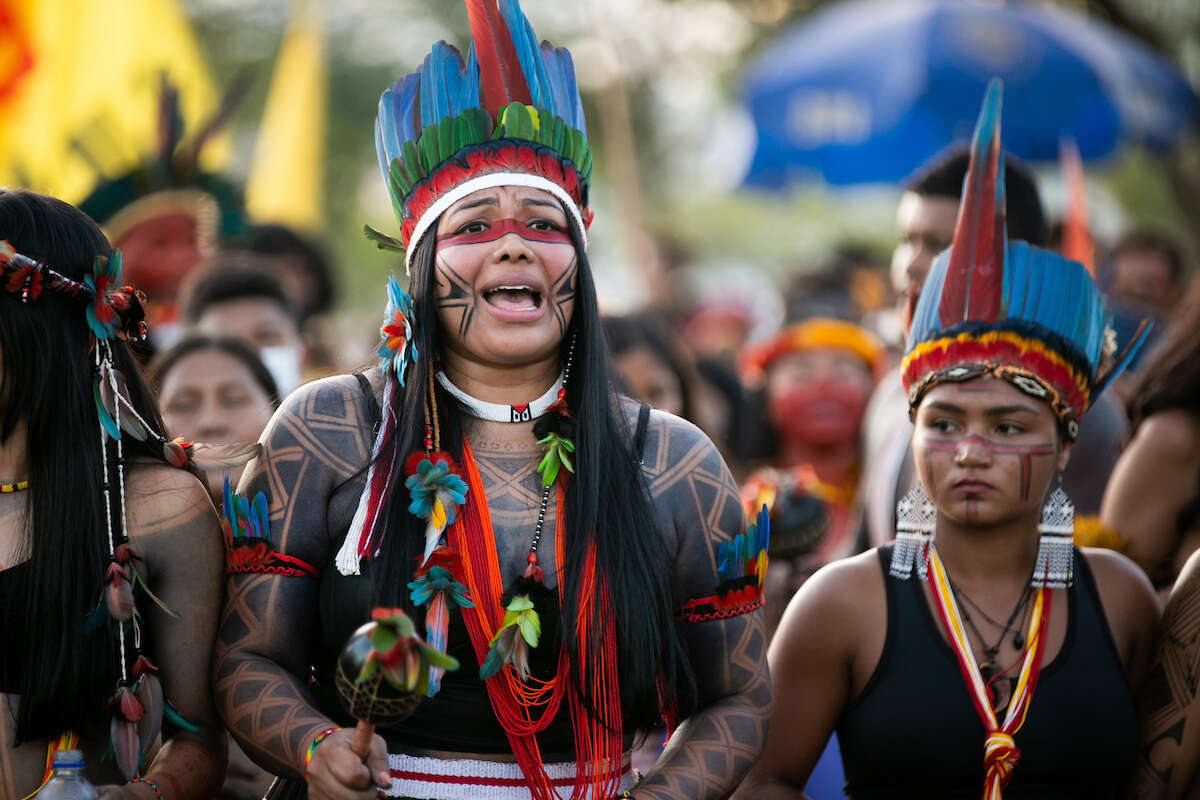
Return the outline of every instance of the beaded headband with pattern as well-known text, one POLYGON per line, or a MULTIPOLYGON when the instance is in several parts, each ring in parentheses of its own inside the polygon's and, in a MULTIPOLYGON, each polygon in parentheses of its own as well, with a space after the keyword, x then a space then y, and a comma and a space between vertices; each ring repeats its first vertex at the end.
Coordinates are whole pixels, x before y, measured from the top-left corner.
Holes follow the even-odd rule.
POLYGON ((540 46, 517 0, 465 0, 473 42, 464 61, 458 49, 443 42, 436 44, 419 71, 399 79, 381 95, 375 129, 377 155, 400 228, 399 241, 367 228, 368 235, 383 247, 406 251, 406 269, 411 270, 412 254, 425 233, 452 204, 474 191, 500 186, 524 186, 543 189, 562 202, 583 237, 593 215, 588 208, 588 190, 592 169, 592 155, 587 141, 583 111, 569 51, 544 42, 540 46))
POLYGON ((942 382, 967 380, 986 375, 1004 379, 1021 391, 1048 403, 1071 438, 1076 436, 1079 418, 1114 377, 1126 366, 1144 340, 1146 324, 1121 356, 1115 357, 1104 300, 1086 269, 1080 264, 1024 242, 1007 240, 1003 157, 1000 140, 1002 83, 994 79, 989 85, 975 131, 953 243, 937 257, 922 290, 908 334, 906 354, 902 362, 902 380, 914 410, 929 389, 942 382))

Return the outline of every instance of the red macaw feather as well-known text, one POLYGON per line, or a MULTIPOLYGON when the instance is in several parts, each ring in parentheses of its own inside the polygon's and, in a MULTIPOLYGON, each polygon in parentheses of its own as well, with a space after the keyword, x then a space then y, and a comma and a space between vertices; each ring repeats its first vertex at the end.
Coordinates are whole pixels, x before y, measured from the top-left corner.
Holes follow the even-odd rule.
POLYGON ((111 720, 110 733, 111 743, 115 761, 119 769, 127 781, 137 777, 141 753, 136 724, 123 718, 120 713, 114 713, 111 720))
POLYGON ((143 712, 137 726, 137 733, 144 753, 154 742, 161 728, 164 711, 162 686, 157 676, 150 672, 146 672, 138 681, 135 694, 142 707, 143 712))
POLYGON ((466 0, 467 15, 480 73, 480 99, 484 110, 493 115, 513 101, 531 105, 531 94, 524 76, 510 32, 500 14, 496 0, 466 0))
POLYGON ((937 317, 944 328, 965 321, 993 322, 999 315, 1006 248, 1005 199, 1000 134, 1002 83, 994 79, 989 85, 973 138, 969 164, 937 317))
POLYGON ((1095 277, 1094 244, 1090 230, 1085 175, 1079 151, 1073 140, 1065 138, 1060 147, 1060 162, 1068 193, 1067 202, 1063 223, 1061 254, 1065 257, 1083 264, 1089 274, 1095 277))

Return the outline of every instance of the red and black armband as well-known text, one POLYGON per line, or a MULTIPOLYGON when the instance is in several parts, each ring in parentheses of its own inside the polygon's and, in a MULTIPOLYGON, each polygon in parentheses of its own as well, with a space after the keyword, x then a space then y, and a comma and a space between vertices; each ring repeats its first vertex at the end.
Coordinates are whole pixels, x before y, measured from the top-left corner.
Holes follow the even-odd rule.
POLYGON ((684 603, 676 615, 681 622, 694 623, 731 618, 760 609, 763 604, 763 586, 768 562, 769 518, 767 507, 762 505, 755 523, 750 525, 745 533, 737 536, 731 541, 721 543, 718 549, 718 582, 713 595, 691 599, 684 603))
POLYGON ((272 545, 270 534, 268 503, 263 492, 258 492, 252 501, 233 493, 226 477, 223 494, 221 523, 226 543, 226 575, 251 573, 280 575, 288 577, 303 577, 318 578, 321 572, 318 568, 301 559, 277 552, 272 545))

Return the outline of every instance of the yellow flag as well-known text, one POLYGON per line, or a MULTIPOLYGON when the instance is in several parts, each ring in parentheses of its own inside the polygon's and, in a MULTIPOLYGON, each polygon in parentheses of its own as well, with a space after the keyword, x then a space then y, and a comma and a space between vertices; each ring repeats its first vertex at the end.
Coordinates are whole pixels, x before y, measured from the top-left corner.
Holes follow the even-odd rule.
MULTIPOLYGON (((157 152, 157 112, 161 76, 164 72, 180 94, 180 108, 190 131, 212 114, 219 98, 191 27, 175 0, 106 0, 102 3, 73 0, 0 0, 0 27, 10 23, 0 34, 0 85, 4 87, 5 73, 11 78, 7 93, 0 89, 0 185, 29 187, 77 203, 101 178, 116 177, 157 152), (13 55, 28 51, 30 67, 19 74, 12 67, 13 55)), ((218 138, 206 147, 201 162, 207 169, 219 171, 229 157, 228 139, 218 138)))
POLYGON ((259 131, 245 194, 248 215, 257 222, 275 222, 310 231, 318 229, 323 221, 323 178, 327 91, 326 68, 318 0, 293 0, 293 17, 276 61, 259 131))

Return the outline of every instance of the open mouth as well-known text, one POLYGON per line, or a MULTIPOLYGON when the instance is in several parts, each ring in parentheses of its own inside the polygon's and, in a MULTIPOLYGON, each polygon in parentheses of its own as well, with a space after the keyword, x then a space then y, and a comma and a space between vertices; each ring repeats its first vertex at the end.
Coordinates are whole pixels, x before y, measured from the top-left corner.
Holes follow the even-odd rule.
POLYGON ((531 286, 524 284, 515 284, 511 285, 502 285, 486 290, 483 295, 485 302, 497 308, 510 311, 535 311, 540 308, 542 301, 542 295, 540 291, 531 286))

